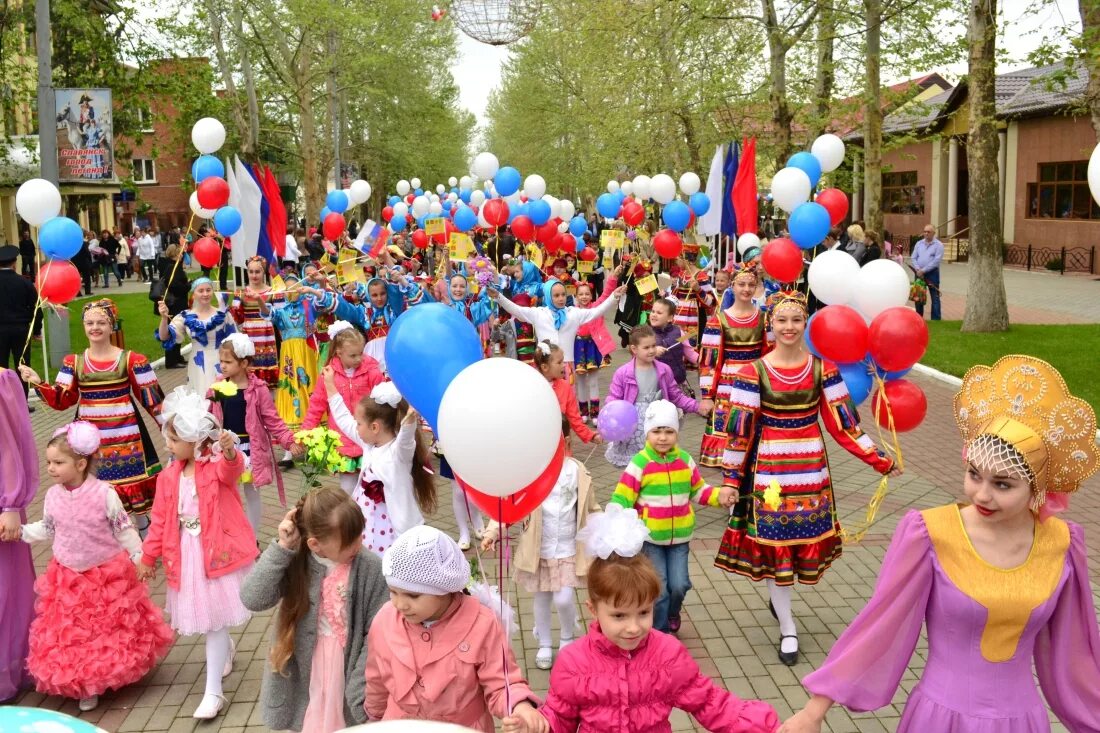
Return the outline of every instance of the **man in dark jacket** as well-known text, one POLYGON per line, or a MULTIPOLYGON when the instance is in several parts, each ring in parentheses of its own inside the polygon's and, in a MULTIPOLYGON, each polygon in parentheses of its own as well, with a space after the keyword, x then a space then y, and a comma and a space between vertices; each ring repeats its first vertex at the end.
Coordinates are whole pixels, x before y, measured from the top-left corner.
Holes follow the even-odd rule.
MULTIPOLYGON (((27 363, 27 352, 24 348, 32 322, 36 317, 37 293, 33 284, 14 270, 16 260, 21 254, 16 246, 0 246, 0 368, 9 367, 15 369, 19 363, 27 363)), ((23 391, 27 394, 27 385, 23 382, 23 391)))
POLYGON ((30 236, 29 230, 25 229, 21 232, 18 248, 22 267, 22 275, 27 278, 33 281, 36 276, 36 247, 30 236))

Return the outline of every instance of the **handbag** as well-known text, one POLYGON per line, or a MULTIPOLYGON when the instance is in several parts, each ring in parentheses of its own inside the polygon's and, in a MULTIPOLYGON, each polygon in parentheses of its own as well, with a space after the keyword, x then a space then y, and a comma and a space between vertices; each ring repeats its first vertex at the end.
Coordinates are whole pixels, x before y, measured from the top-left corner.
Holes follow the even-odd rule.
POLYGON ((148 296, 151 301, 158 302, 165 299, 165 297, 167 290, 167 284, 166 279, 162 278, 152 282, 148 296))

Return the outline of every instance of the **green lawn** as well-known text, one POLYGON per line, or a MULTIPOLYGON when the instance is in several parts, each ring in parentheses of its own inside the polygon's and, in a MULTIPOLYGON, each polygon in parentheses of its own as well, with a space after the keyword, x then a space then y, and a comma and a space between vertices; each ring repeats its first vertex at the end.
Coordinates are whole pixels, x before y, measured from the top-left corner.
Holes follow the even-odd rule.
POLYGON ((968 368, 976 364, 992 365, 1001 356, 1019 353, 1031 355, 1049 362, 1060 371, 1073 394, 1089 402, 1096 410, 1100 411, 1100 383, 1097 379, 1097 351, 1100 346, 1100 324, 1074 325, 1013 325, 1004 333, 960 333, 961 321, 929 322, 930 337, 928 350, 921 361, 925 365, 962 378, 968 368))

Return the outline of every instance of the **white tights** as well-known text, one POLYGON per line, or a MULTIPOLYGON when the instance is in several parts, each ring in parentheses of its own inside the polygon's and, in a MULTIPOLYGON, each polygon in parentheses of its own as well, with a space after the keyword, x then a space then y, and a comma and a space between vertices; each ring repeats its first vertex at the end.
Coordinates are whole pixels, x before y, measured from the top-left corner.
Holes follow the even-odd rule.
MULTIPOLYGON (((792 586, 778 586, 772 578, 766 580, 772 605, 778 618, 781 636, 793 636, 797 634, 797 628, 793 617, 792 606, 792 586)), ((797 650, 797 639, 786 638, 781 641, 781 650, 787 654, 797 650)))
POLYGON ((599 372, 595 370, 581 374, 579 373, 575 374, 575 390, 578 401, 582 403, 600 399, 599 372))
POLYGON ((144 540, 148 533, 151 522, 149 514, 132 514, 131 519, 134 526, 138 532, 140 538, 144 540))
POLYGON ((467 518, 469 512, 476 533, 481 533, 484 527, 482 515, 474 503, 468 500, 464 492, 458 484, 452 480, 452 505, 459 532, 459 542, 470 542, 470 533, 467 518))
POLYGON ((575 632, 576 620, 575 591, 570 587, 565 587, 556 592, 546 591, 534 592, 534 612, 535 634, 539 642, 540 647, 549 647, 552 641, 551 620, 551 603, 556 607, 560 625, 560 646, 572 641, 575 632))
POLYGON ((243 485, 244 507, 247 518, 253 530, 255 536, 259 539, 258 532, 260 527, 262 514, 262 502, 259 490, 250 482, 243 485))
POLYGON ((220 629, 205 634, 206 660, 207 665, 206 672, 206 682, 205 695, 211 695, 222 696, 223 692, 222 677, 225 666, 231 651, 231 641, 228 627, 220 629))

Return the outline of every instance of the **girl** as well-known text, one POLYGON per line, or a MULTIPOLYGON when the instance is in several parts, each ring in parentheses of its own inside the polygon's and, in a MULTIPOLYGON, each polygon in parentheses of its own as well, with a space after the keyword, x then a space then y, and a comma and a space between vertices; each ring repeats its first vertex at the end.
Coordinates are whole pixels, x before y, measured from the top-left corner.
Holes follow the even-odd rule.
POLYGON ((273 296, 265 280, 267 267, 267 260, 259 255, 249 258, 246 264, 248 284, 235 301, 230 311, 236 322, 240 324, 239 328, 255 345, 256 353, 251 367, 255 374, 271 388, 276 390, 279 380, 279 374, 274 327, 270 319, 272 310, 272 297, 281 298, 280 294, 273 296))
MULTIPOLYGON (((386 380, 377 361, 373 358, 364 354, 365 341, 361 333, 346 321, 336 321, 328 330, 330 349, 328 364, 334 366, 334 381, 338 392, 346 405, 358 405, 378 385, 386 380)), ((302 430, 310 430, 318 426, 324 418, 340 435, 341 443, 339 451, 346 459, 338 474, 341 488, 351 497, 357 487, 363 452, 356 441, 341 431, 331 418, 328 405, 330 394, 325 383, 322 379, 311 396, 308 409, 302 426, 302 430)))
POLYGON ((353 417, 335 383, 335 370, 331 364, 323 372, 332 422, 346 435, 358 444, 363 453, 359 484, 352 496, 361 507, 366 521, 363 536, 369 550, 380 556, 393 542, 397 535, 424 522, 423 513, 434 513, 436 502, 433 477, 426 467, 430 463, 427 451, 420 438, 418 415, 401 396, 392 382, 385 382, 374 387, 369 396, 357 403, 353 417))
POLYGON ((925 731, 1035 733, 1051 730, 1045 700, 1067 730, 1100 731, 1100 642, 1082 528, 1052 515, 1068 507, 1068 498, 1100 465, 1095 439, 1096 415, 1089 404, 1070 395, 1060 374, 1051 365, 1029 356, 1006 356, 991 367, 975 366, 968 371, 953 404, 965 447, 964 502, 906 514, 895 531, 871 599, 833 647, 822 666, 803 680, 813 698, 781 729, 789 733, 819 732, 825 712, 835 703, 860 712, 885 707, 893 698, 924 626, 928 632, 928 652, 919 683, 910 691, 897 732, 925 731))
POLYGON ((314 313, 309 300, 301 298, 301 294, 293 287, 300 281, 296 275, 287 275, 286 280, 289 287, 284 295, 285 304, 271 313, 271 322, 280 334, 279 359, 279 378, 275 398, 275 405, 281 419, 292 432, 298 430, 302 424, 317 377, 317 352, 310 344, 313 332, 314 313))
POLYGON ((798 660, 798 636, 791 608, 791 591, 795 581, 813 586, 843 551, 826 451, 818 421, 822 420, 835 441, 880 474, 898 475, 892 459, 881 453, 859 427, 859 419, 837 368, 802 351, 807 317, 806 295, 795 291, 780 293, 771 310, 770 325, 776 336, 776 348, 762 358, 740 368, 731 387, 727 442, 723 462, 726 487, 735 487, 739 495, 715 560, 716 567, 757 580, 767 580, 771 611, 780 625, 779 661, 790 666, 798 660))
POLYGON ((624 468, 645 445, 646 437, 642 419, 649 404, 660 399, 669 400, 685 413, 695 412, 706 417, 714 405, 707 399, 698 402, 684 394, 674 380, 671 369, 665 364, 657 360, 656 338, 653 329, 647 325, 634 327, 629 336, 630 350, 633 358, 615 372, 609 389, 608 400, 627 400, 636 405, 639 417, 635 433, 628 441, 610 443, 605 454, 608 462, 624 468))
POLYGON ((255 351, 254 345, 242 334, 231 334, 223 343, 219 350, 220 368, 226 382, 232 383, 237 388, 228 395, 219 386, 208 391, 206 396, 210 403, 210 410, 225 429, 235 434, 239 442, 236 449, 249 457, 249 470, 242 474, 245 511, 254 534, 258 534, 262 513, 262 502, 259 489, 270 485, 274 476, 281 505, 285 507, 286 502, 283 478, 275 463, 273 448, 276 443, 293 454, 297 459, 305 455, 304 447, 295 442, 294 435, 278 414, 267 385, 248 370, 255 351))
POLYGON ((279 606, 273 631, 269 665, 264 675, 261 698, 264 721, 270 729, 330 733, 365 721, 364 700, 367 626, 388 598, 379 558, 362 547, 364 520, 359 507, 342 491, 327 486, 306 493, 278 526, 278 540, 269 545, 241 586, 242 603, 255 613, 279 606))
POLYGON ((700 245, 684 242, 683 255, 677 262, 680 272, 670 293, 677 303, 673 324, 680 328, 686 339, 693 346, 698 346, 701 321, 703 317, 703 303, 708 297, 711 291, 710 279, 705 271, 698 268, 696 264, 699 255, 700 245))
POLYGON ((521 675, 499 619, 476 599, 464 593, 470 578, 470 565, 455 542, 436 529, 422 524, 401 535, 383 556, 382 570, 390 590, 390 599, 373 619, 368 632, 365 707, 370 720, 409 718, 444 721, 487 733, 495 730, 493 717, 503 718, 503 730, 547 732, 548 726, 535 709, 538 700, 521 675))
POLYGON ((577 398, 565 379, 563 356, 561 348, 547 341, 541 341, 536 348, 536 366, 550 384, 558 400, 563 418, 563 431, 568 435, 567 425, 585 443, 603 443, 602 438, 585 423, 578 409, 577 398))
POLYGON ((39 692, 79 699, 79 709, 87 712, 97 707, 99 694, 137 682, 159 662, 172 645, 173 635, 133 568, 141 554, 141 541, 112 486, 91 475, 93 458, 100 446, 100 431, 89 422, 75 422, 56 431, 46 447, 47 472, 56 483, 47 491, 41 521, 22 526, 22 539, 29 543, 51 541, 54 552, 45 574, 36 581, 36 617, 30 628, 30 647, 27 665, 39 692))
POLYGON ((218 419, 209 412, 208 402, 185 387, 178 387, 166 398, 163 411, 164 438, 174 461, 159 475, 150 531, 144 543, 139 577, 144 580, 154 577, 157 560, 163 556, 167 582, 167 607, 173 627, 182 635, 205 634, 206 668, 205 694, 193 715, 196 719, 214 719, 227 703, 223 695, 222 678, 232 672, 234 648, 228 628, 247 622, 252 615, 240 602, 240 586, 258 554, 255 536, 243 511, 237 485, 245 464, 232 433, 222 430, 218 419))
POLYGON ((56 410, 65 410, 76 404, 76 417, 91 423, 102 431, 99 457, 102 461, 96 471, 97 477, 113 485, 126 511, 132 514, 139 532, 144 532, 149 522, 147 515, 152 507, 160 464, 152 441, 136 408, 135 397, 150 415, 157 416, 164 394, 145 356, 113 346, 110 341, 117 318, 117 310, 112 300, 102 299, 84 304, 83 323, 89 346, 82 354, 65 356, 54 385, 41 384, 37 372, 23 364, 18 369, 23 380, 33 385, 45 403, 56 410))
POLYGON ((197 394, 206 394, 211 384, 221 378, 218 354, 222 341, 229 335, 236 332, 234 320, 225 308, 215 304, 213 284, 209 278, 201 277, 191 283, 192 306, 171 318, 168 305, 162 299, 158 304, 160 323, 155 336, 167 352, 180 345, 185 333, 191 339, 192 349, 187 361, 188 383, 197 394))
MULTIPOLYGON (((582 419, 590 419, 594 422, 599 412, 600 402, 599 371, 610 364, 611 356, 615 349, 614 342, 608 331, 604 319, 600 318, 580 325, 574 347, 576 382, 576 393, 580 408, 582 419)), ((593 303, 593 286, 587 282, 577 284, 576 304, 581 310, 598 307, 608 299, 617 286, 621 271, 621 265, 607 281, 603 294, 593 303)))
POLYGON ((630 731, 634 733, 669 733, 672 729, 668 718, 674 706, 691 714, 705 730, 726 733, 773 733, 780 722, 772 706, 760 701, 739 699, 702 674, 688 650, 673 637, 653 629, 653 608, 660 589, 658 574, 641 550, 648 533, 635 511, 610 504, 608 510, 592 517, 587 527, 578 536, 593 559, 588 572, 588 598, 585 604, 595 620, 586 636, 562 651, 551 674, 547 701, 540 709, 555 733, 594 733, 606 731, 630 731))
MULTIPOLYGON (((336 319, 331 313, 323 312, 314 307, 314 318, 313 341, 317 348, 319 366, 327 364, 329 360, 330 339, 327 331, 336 319)), ((301 289, 304 295, 306 287, 324 289, 327 283, 327 278, 315 263, 309 262, 301 267, 303 285, 301 289)))

